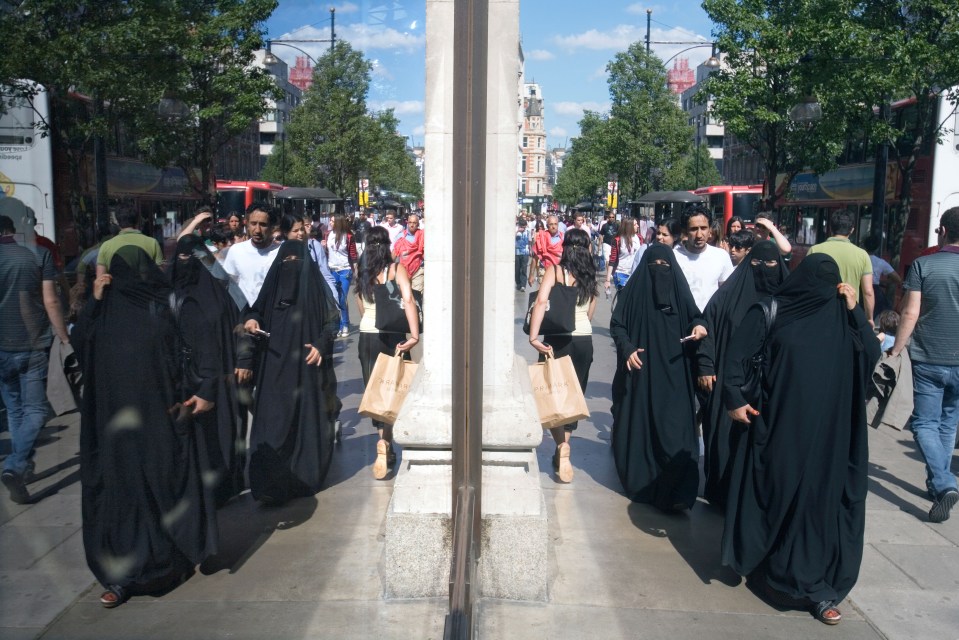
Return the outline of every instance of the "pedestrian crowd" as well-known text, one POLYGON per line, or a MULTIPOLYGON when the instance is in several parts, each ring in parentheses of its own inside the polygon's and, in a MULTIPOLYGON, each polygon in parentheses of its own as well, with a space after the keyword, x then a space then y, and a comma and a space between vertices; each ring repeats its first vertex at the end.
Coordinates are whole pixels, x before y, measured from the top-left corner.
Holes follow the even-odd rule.
MULTIPOLYGON (((13 451, 4 459, 2 479, 14 502, 29 503, 36 440, 47 417, 47 379, 58 376, 49 354, 72 346, 82 374, 77 392, 81 417, 80 462, 84 546, 89 567, 104 588, 101 604, 114 608, 135 593, 151 593, 179 582, 218 549, 216 509, 246 489, 262 504, 273 505, 319 492, 329 469, 339 432, 340 403, 333 357, 335 340, 359 331, 358 352, 365 383, 378 353, 408 352, 419 340, 419 323, 410 323, 410 336, 377 330, 372 285, 395 280, 400 298, 412 308, 412 289, 423 292, 424 234, 420 217, 410 214, 402 224, 391 209, 376 226, 362 212, 354 221, 339 213, 326 226, 301 215, 275 213, 267 204, 257 203, 216 223, 211 208, 204 207, 181 229, 172 258, 166 262, 158 241, 141 233, 138 212, 120 206, 103 240, 77 261, 85 267, 72 291, 69 317, 65 319, 56 287, 58 274, 53 255, 31 235, 34 223, 28 215, 0 216, 0 372, 13 451), (349 295, 354 295, 361 314, 358 327, 349 317, 349 295)), ((381 433, 372 475, 384 479, 395 460, 389 425, 376 425, 381 433)))
MULTIPOLYGON (((767 216, 758 215, 751 228, 737 217, 718 225, 706 209, 692 208, 679 220, 649 221, 608 215, 597 225, 580 212, 565 222, 557 215, 522 217, 516 223, 516 290, 533 286, 528 335, 540 359, 569 356, 581 390, 585 391, 594 354, 592 323, 601 285, 612 305, 609 333, 617 358, 611 393, 612 455, 625 495, 673 514, 694 508, 703 458, 706 500, 726 513, 722 560, 782 604, 808 607, 822 623, 839 623, 839 605, 856 582, 862 555, 868 458, 866 409, 877 361, 910 356, 913 385, 912 430, 926 466, 931 522, 944 522, 959 499, 951 464, 959 419, 959 207, 941 215, 938 245, 912 264, 902 280, 887 263, 852 244, 853 218, 841 210, 830 217, 830 239, 814 247, 791 272, 785 263, 793 247, 767 216), (894 286, 905 290, 897 315, 894 286)), ((176 583, 218 549, 216 509, 246 489, 262 504, 275 505, 321 490, 340 434, 334 343, 355 331, 364 386, 369 383, 379 354, 408 356, 420 339, 416 305, 424 290, 424 224, 417 214, 400 221, 391 209, 378 224, 361 211, 353 220, 339 213, 326 225, 256 203, 218 223, 205 207, 182 229, 168 262, 156 240, 140 233, 138 213, 121 207, 100 243, 84 254, 66 320, 57 290, 58 268, 26 211, 0 216, 0 387, 7 412, 12 449, 3 462, 2 480, 14 502, 29 503, 35 443, 47 415, 47 380, 52 351, 73 347, 80 367, 82 535, 89 566, 105 589, 100 600, 107 608, 176 583), (380 329, 386 313, 380 287, 394 291, 406 316, 407 332, 380 329), (350 294, 360 313, 359 323, 349 320, 350 294)), ((573 481, 576 421, 549 429, 556 445, 552 465, 560 482, 573 481)), ((378 437, 372 475, 383 480, 396 461, 391 424, 374 419, 378 437)))
MULTIPOLYGON (((926 465, 930 522, 946 521, 959 498, 952 462, 959 411, 959 207, 944 212, 938 230, 939 244, 911 265, 904 281, 875 252, 878 244, 867 243, 868 252, 851 243, 855 218, 845 210, 831 213, 828 240, 812 248, 791 272, 786 265, 793 247, 767 214, 758 213, 751 227, 735 216, 722 225, 704 208, 692 208, 680 220, 666 219, 656 226, 610 214, 593 232, 578 213, 567 231, 557 215, 516 221, 516 289, 542 281, 530 313, 530 342, 541 358, 570 356, 582 391, 586 389, 593 352, 591 324, 598 290, 596 272, 604 274, 607 293, 616 289, 609 329, 617 364, 612 386, 612 452, 625 495, 668 512, 681 512, 694 506, 700 486, 700 458, 705 473, 704 499, 726 513, 721 559, 781 605, 806 607, 826 625, 842 620, 838 606, 856 582, 862 557, 868 460, 867 401, 875 395, 874 370, 911 355, 913 408, 909 424, 926 465), (549 314, 568 313, 576 317, 571 332, 538 334, 549 314), (905 292, 900 315, 893 310, 896 296, 888 289, 901 283, 905 292), (575 305, 554 294, 558 288, 576 291, 575 305), (603 244, 590 250, 590 234, 603 244), (544 227, 531 234, 528 228, 543 221, 544 227)), ((552 464, 561 483, 574 478, 572 424, 550 429, 556 446, 552 464)))

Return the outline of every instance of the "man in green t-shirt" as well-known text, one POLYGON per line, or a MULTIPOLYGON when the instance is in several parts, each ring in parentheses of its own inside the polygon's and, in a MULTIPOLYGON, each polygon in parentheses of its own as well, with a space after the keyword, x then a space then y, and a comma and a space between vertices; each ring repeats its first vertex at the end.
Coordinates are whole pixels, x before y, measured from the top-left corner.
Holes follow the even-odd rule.
POLYGON ((136 246, 144 250, 150 258, 154 260, 158 265, 162 265, 164 259, 162 250, 156 239, 144 235, 138 230, 139 216, 135 210, 127 207, 121 207, 116 213, 116 218, 120 231, 116 236, 102 243, 97 258, 97 264, 96 273, 98 277, 109 272, 109 266, 113 256, 120 247, 130 245, 136 246))
POLYGON ((824 242, 810 248, 809 254, 822 253, 831 256, 838 265, 843 283, 849 284, 857 293, 857 300, 861 302, 868 321, 872 326, 875 303, 871 262, 868 253, 850 242, 849 237, 854 229, 854 219, 852 214, 845 210, 837 210, 830 215, 829 224, 831 236, 824 242))

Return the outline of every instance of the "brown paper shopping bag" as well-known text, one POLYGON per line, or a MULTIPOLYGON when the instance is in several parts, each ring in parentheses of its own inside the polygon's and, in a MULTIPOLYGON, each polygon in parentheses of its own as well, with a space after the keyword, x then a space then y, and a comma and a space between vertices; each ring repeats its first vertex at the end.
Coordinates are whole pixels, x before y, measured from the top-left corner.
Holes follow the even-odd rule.
POLYGON ((557 358, 548 355, 544 361, 529 366, 529 373, 532 385, 533 393, 542 427, 548 429, 571 423, 590 416, 570 355, 557 358))
POLYGON ((377 358, 359 407, 359 414, 393 425, 410 388, 410 384, 418 366, 417 364, 403 358, 398 351, 394 357, 381 353, 377 358))

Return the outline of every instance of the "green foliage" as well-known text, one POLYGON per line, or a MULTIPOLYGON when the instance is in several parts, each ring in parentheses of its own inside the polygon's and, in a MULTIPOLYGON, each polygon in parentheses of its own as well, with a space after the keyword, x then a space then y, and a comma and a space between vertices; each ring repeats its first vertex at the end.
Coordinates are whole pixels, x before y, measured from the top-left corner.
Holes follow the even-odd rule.
MULTIPOLYGON (((17 82, 23 78, 45 85, 64 108, 68 90, 90 97, 95 108, 83 117, 74 117, 52 124, 69 148, 82 153, 91 137, 122 129, 127 140, 133 140, 145 160, 157 166, 177 165, 187 170, 194 188, 207 199, 213 198, 213 161, 218 149, 258 120, 276 86, 264 71, 251 65, 253 51, 262 47, 261 25, 277 6, 277 0, 96 0, 33 0, 1 12, 0 37, 11 54, 0 57, 0 82, 15 86, 25 95, 32 93, 31 85, 17 82), (178 99, 190 112, 185 117, 171 118, 157 112, 162 97, 178 99)), ((77 115, 76 109, 62 108, 59 113, 77 115)))
POLYGON ((701 145, 698 151, 694 148, 667 171, 663 177, 661 189, 669 191, 690 191, 703 186, 720 185, 724 183, 722 177, 709 153, 708 147, 701 145))
POLYGON ((567 205, 594 198, 598 190, 604 193, 607 176, 613 172, 619 177, 621 201, 636 198, 649 191, 684 181, 686 159, 690 152, 693 132, 667 85, 666 72, 661 61, 655 55, 647 54, 642 43, 636 42, 623 52, 617 54, 607 67, 611 108, 609 114, 585 113, 580 123, 580 136, 574 140, 565 160, 554 191, 554 198, 567 205))
POLYGON ((421 197, 422 191, 414 161, 406 152, 405 139, 397 133, 398 122, 392 110, 370 114, 366 104, 372 64, 346 42, 339 41, 331 53, 327 53, 318 60, 314 73, 314 81, 300 106, 293 110, 287 130, 286 145, 277 145, 261 175, 265 179, 280 181, 284 175, 286 184, 306 186, 321 185, 344 197, 354 193, 360 172, 367 171, 372 185, 385 189, 409 192, 421 197))

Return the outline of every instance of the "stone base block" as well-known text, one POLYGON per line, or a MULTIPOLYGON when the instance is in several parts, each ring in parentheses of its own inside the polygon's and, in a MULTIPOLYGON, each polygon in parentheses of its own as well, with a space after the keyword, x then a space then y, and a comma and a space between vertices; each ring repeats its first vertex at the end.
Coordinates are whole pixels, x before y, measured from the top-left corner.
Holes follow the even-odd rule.
MULTIPOLYGON (((482 596, 508 599, 546 601, 547 596, 547 551, 548 537, 546 508, 538 477, 539 472, 535 451, 484 451, 481 555, 477 585, 482 596)), ((442 597, 447 595, 452 546, 451 503, 452 485, 450 451, 404 449, 387 516, 383 574, 385 598, 409 598, 442 597)))

